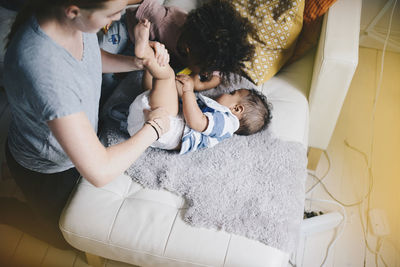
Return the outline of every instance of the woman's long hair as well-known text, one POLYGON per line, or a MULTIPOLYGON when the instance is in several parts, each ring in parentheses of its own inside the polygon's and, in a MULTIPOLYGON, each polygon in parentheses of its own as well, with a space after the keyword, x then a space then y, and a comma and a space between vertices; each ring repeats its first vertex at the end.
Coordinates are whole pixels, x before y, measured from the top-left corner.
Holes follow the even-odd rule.
POLYGON ((72 5, 75 5, 83 9, 95 9, 102 8, 106 2, 111 0, 27 0, 21 9, 18 13, 13 23, 10 31, 7 37, 7 42, 6 46, 7 48, 15 34, 28 19, 33 15, 37 17, 45 18, 52 17, 56 17, 61 18, 62 14, 62 8, 72 5))

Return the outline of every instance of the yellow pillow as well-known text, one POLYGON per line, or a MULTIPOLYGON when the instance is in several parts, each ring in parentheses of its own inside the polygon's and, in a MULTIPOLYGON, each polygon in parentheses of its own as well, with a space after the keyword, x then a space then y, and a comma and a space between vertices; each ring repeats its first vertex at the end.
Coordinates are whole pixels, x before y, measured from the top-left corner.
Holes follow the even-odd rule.
POLYGON ((250 42, 255 45, 255 54, 252 60, 245 63, 245 67, 244 71, 253 82, 259 86, 276 74, 279 70, 291 56, 294 50, 295 44, 302 27, 304 6, 304 0, 232 0, 232 4, 239 13, 250 21, 256 30, 256 36, 249 36, 250 42))

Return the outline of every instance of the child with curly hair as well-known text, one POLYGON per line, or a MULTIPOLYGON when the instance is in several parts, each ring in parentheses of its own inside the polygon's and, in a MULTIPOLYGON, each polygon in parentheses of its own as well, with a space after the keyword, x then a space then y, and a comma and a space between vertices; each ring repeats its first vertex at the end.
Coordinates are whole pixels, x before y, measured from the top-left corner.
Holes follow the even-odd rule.
POLYGON ((129 0, 128 4, 140 4, 137 9, 130 8, 126 9, 126 22, 131 42, 135 42, 133 30, 137 22, 143 19, 151 21, 150 40, 156 40, 165 45, 171 56, 171 65, 178 73, 185 68, 186 73, 193 79, 195 91, 205 90, 216 87, 219 83, 229 81, 229 74, 234 73, 243 74, 244 62, 250 60, 253 54, 254 48, 248 41, 248 35, 254 32, 254 28, 247 19, 242 17, 227 0, 210 0, 188 13, 181 9, 173 6, 167 7, 159 4, 158 0, 129 0))
POLYGON ((214 100, 200 95, 196 96, 194 92, 194 85, 192 79, 186 75, 175 76, 174 72, 170 66, 159 66, 153 51, 149 45, 149 32, 151 23, 146 19, 137 23, 134 32, 136 41, 135 50, 136 57, 142 59, 145 70, 148 74, 143 77, 152 76, 153 81, 152 88, 138 96, 130 106, 128 120, 128 131, 131 136, 146 123, 151 125, 156 133, 164 131, 156 122, 145 122, 143 110, 155 109, 161 107, 169 113, 171 126, 168 132, 151 145, 155 147, 171 150, 179 150, 183 154, 200 149, 214 146, 223 140, 230 137, 235 133, 241 135, 249 135, 262 130, 268 125, 271 119, 269 107, 264 96, 253 90, 241 89, 228 94, 223 94, 214 100), (182 114, 180 111, 178 97, 182 99, 182 114))

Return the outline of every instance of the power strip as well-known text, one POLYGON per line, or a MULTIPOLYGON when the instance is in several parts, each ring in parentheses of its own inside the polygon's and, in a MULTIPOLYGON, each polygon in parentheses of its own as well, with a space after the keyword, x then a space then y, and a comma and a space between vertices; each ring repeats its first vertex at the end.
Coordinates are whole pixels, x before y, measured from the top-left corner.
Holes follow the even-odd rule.
POLYGON ((299 245, 296 251, 292 256, 291 262, 296 263, 292 266, 302 266, 305 249, 306 241, 307 237, 311 235, 334 229, 342 223, 344 219, 343 215, 337 211, 329 212, 309 218, 303 220, 301 224, 299 245))
POLYGON ((332 229, 336 227, 342 222, 343 218, 342 214, 340 212, 334 211, 336 212, 330 212, 320 215, 309 218, 303 220, 301 226, 301 233, 305 235, 308 235, 318 233, 332 229))

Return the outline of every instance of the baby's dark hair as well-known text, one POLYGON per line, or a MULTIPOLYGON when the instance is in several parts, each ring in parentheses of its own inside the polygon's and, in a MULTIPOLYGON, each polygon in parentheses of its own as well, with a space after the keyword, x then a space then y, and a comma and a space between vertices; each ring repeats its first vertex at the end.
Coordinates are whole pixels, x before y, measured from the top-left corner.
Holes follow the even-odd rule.
POLYGON ((265 96, 261 93, 255 90, 250 89, 248 95, 242 98, 240 104, 244 106, 244 110, 241 119, 239 120, 240 124, 239 129, 235 133, 239 135, 250 135, 258 132, 262 130, 267 128, 272 118, 271 111, 272 107, 265 96))
POLYGON ((188 15, 177 43, 177 49, 181 55, 187 58, 190 64, 198 67, 201 73, 211 73, 214 71, 219 71, 223 82, 229 81, 229 73, 243 73, 244 62, 250 60, 254 53, 254 46, 249 42, 248 35, 254 33, 254 29, 247 18, 242 17, 228 0, 210 0, 201 6, 191 11, 188 15))

